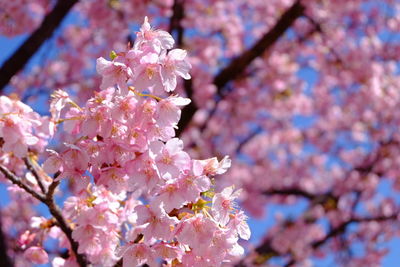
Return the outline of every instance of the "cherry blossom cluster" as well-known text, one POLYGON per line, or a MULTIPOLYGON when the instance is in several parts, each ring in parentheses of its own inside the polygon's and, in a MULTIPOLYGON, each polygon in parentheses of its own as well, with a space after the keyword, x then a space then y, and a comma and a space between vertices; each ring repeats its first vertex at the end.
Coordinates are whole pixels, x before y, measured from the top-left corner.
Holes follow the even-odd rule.
MULTIPOLYGON (((317 258, 333 259, 337 265, 355 266, 379 266, 389 251, 383 243, 400 234, 399 219, 400 204, 395 196, 399 190, 400 136, 397 131, 400 115, 396 110, 400 103, 399 52, 400 6, 398 1, 352 0, 323 1, 311 0, 167 0, 82 0, 77 2, 71 12, 73 20, 67 20, 47 43, 56 53, 39 52, 40 66, 26 68, 13 77, 8 86, 29 104, 50 94, 54 95, 51 110, 53 121, 67 130, 65 146, 48 151, 50 158, 44 166, 48 173, 55 173, 59 180, 71 182, 69 188, 84 210, 103 189, 117 195, 118 189, 128 185, 126 196, 118 196, 119 209, 126 209, 126 205, 151 205, 146 198, 160 198, 159 187, 139 192, 137 184, 131 184, 132 170, 128 162, 147 157, 152 158, 160 176, 165 177, 186 168, 175 161, 173 168, 162 166, 157 152, 174 137, 174 127, 165 128, 179 119, 162 122, 159 105, 168 99, 174 102, 175 116, 184 108, 177 132, 191 158, 204 158, 229 154, 233 164, 229 171, 215 178, 215 187, 219 190, 232 184, 242 189, 241 204, 250 215, 267 220, 264 236, 251 248, 238 265, 249 266, 253 264, 309 266, 317 258), (100 98, 126 96, 136 108, 147 101, 154 110, 152 124, 140 131, 146 120, 137 111, 125 114, 108 105, 100 108, 115 114, 110 117, 89 113, 102 104, 84 104, 93 95, 92 88, 103 88, 100 98), (139 129, 132 133, 130 145, 122 147, 121 159, 107 152, 108 140, 117 136, 126 144, 124 134, 131 125, 122 120, 133 120, 139 129), (143 19, 143 14, 151 14, 152 23, 176 36, 176 47, 189 51, 190 58, 184 59, 184 50, 172 50, 171 36, 151 29, 146 23, 136 35, 129 30, 143 19), (174 87, 174 76, 188 78, 188 61, 192 67, 189 81, 178 82, 175 92, 192 100, 170 95, 167 91, 174 87), (82 167, 64 160, 75 156, 82 160, 82 167), (179 63, 174 71, 168 68, 167 58, 179 63), (96 153, 109 159, 92 163, 96 153), (131 146, 136 146, 135 159, 129 158, 131 146), (56 87, 69 92, 76 105, 64 91, 53 92, 56 87), (123 177, 115 182, 108 182, 110 176, 123 177), (163 138, 147 135, 152 129, 163 138), (93 143, 98 152, 88 150, 89 143, 93 143), (97 68, 101 75, 95 71, 95 59, 100 57, 97 68), (119 52, 106 56, 111 48, 119 52), (126 50, 127 41, 134 45, 126 50)), ((31 227, 30 217, 40 217, 30 204, 38 202, 16 185, 9 185, 8 192, 13 201, 2 209, 2 227, 9 240, 9 253, 19 265, 23 252, 37 243, 30 241, 23 250, 15 249, 14 242, 19 236, 41 238, 41 234, 61 229, 52 222, 42 224, 45 232, 31 227)), ((0 0, 0 32, 7 36, 34 30, 43 11, 49 0, 0 0)), ((24 174, 24 161, 8 151, 2 163, 21 177, 23 182, 41 192, 40 185, 30 171, 24 174)), ((95 247, 94 251, 109 251, 130 239, 142 244, 141 233, 134 232, 119 244, 113 237, 105 248, 95 247)), ((74 227, 86 226, 76 214, 65 209, 74 227)), ((79 260, 65 255, 54 260, 61 266, 79 260)), ((97 232, 94 245, 118 223, 97 232)), ((50 188, 53 180, 43 179, 43 189, 50 188)), ((212 201, 210 191, 201 194, 204 201, 212 201)), ((129 231, 134 223, 121 223, 121 228, 129 231)), ((61 252, 46 249, 50 259, 61 252)), ((163 209, 171 216, 175 211, 164 204, 163 209)), ((135 222, 136 212, 132 212, 129 221, 135 222)), ((213 160, 211 165, 218 167, 219 161, 213 160)), ((191 209, 189 202, 180 207, 191 209)), ((72 242, 61 232, 67 244, 72 242)), ((169 178, 161 178, 169 185, 169 178)), ((118 250, 117 257, 125 250, 118 250)))
POLYGON ((170 92, 176 89, 177 83, 177 75, 185 79, 191 79, 188 72, 191 67, 190 63, 185 59, 187 52, 181 49, 173 49, 167 52, 174 44, 174 40, 169 33, 161 30, 153 30, 148 22, 147 16, 142 26, 137 34, 133 49, 118 55, 112 55, 116 58, 111 62, 101 58, 98 59, 96 68, 98 73, 102 75, 102 80, 101 89, 105 89, 115 84, 120 88, 121 94, 126 95, 128 91, 127 79, 135 87, 142 91, 147 90, 155 94, 161 94, 163 91, 170 92))
MULTIPOLYGON (((232 163, 227 156, 220 161, 215 158, 200 160, 192 159, 183 149, 183 141, 173 136, 182 112, 180 108, 190 103, 190 99, 166 94, 175 90, 178 77, 191 78, 188 72, 191 66, 186 59, 186 51, 173 48, 174 41, 171 35, 165 31, 152 29, 146 17, 134 44, 127 51, 110 54, 111 61, 101 58, 97 60, 96 68, 102 79, 101 89, 81 107, 63 90, 53 92, 50 106, 51 118, 42 118, 26 105, 3 96, 0 100, 3 115, 0 131, 3 142, 2 151, 20 158, 27 157, 27 153, 36 154, 42 151, 50 134, 44 126, 61 124, 66 134, 64 144, 59 152, 47 149, 48 156, 41 168, 38 164, 29 165, 33 157, 27 163, 37 180, 32 187, 37 190, 43 184, 42 194, 31 194, 37 199, 48 205, 51 212, 57 214, 51 198, 61 180, 68 180, 73 194, 66 199, 61 213, 66 225, 60 222, 61 218, 46 219, 42 217, 33 217, 29 228, 19 238, 26 260, 42 265, 50 260, 41 244, 49 237, 59 239, 61 247, 68 247, 70 251, 68 259, 57 257, 53 259, 53 266, 69 266, 84 261, 100 266, 112 266, 121 260, 124 266, 138 266, 144 264, 155 266, 162 261, 171 266, 219 266, 223 263, 236 261, 245 251, 238 243, 239 239, 250 239, 250 231, 244 214, 234 202, 241 192, 230 185, 217 194, 214 190, 213 181, 214 177, 225 173, 232 163), (64 228, 72 229, 70 238, 64 228), (54 180, 49 179, 49 175, 54 175, 54 180)), ((2 169, 5 176, 18 185, 13 175, 2 169)))
POLYGON ((26 1, 28 0, 9 1, 1 0, 0 3, 0 33, 5 36, 10 37, 34 30, 38 26, 40 22, 47 10, 49 6, 49 0, 44 0, 26 1))
POLYGON ((53 136, 55 129, 55 125, 49 117, 42 117, 31 108, 14 97, 13 99, 6 96, 0 96, 0 134, 2 146, 1 149, 2 153, 10 154, 20 158, 26 157, 28 153, 28 150, 37 152, 38 153, 43 151, 49 137, 53 136))

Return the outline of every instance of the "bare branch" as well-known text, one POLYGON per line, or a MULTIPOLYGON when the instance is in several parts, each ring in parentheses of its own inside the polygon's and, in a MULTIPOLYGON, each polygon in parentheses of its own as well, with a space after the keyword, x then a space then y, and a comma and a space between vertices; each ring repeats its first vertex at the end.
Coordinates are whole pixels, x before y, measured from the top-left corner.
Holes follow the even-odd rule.
POLYGON ((30 36, 18 49, 2 66, 0 69, 0 91, 7 85, 13 76, 23 69, 26 64, 29 60, 38 50, 43 43, 49 38, 50 38, 54 31, 60 24, 63 19, 68 13, 71 9, 79 0, 59 0, 52 11, 45 17, 41 24, 39 28, 33 32, 30 36))
POLYGON ((36 180, 43 194, 46 194, 46 190, 41 178, 32 161, 29 156, 23 159, 28 170, 32 173, 36 180))
POLYGON ((362 218, 356 217, 352 218, 336 227, 331 229, 326 236, 322 239, 313 243, 312 246, 315 249, 320 247, 325 244, 328 240, 339 235, 340 234, 344 233, 347 229, 348 226, 353 223, 361 223, 375 221, 379 221, 379 222, 391 220, 396 220, 398 215, 394 214, 390 216, 386 216, 368 217, 362 218))
POLYGON ((289 196, 291 195, 296 196, 300 196, 308 199, 312 199, 316 197, 318 195, 314 194, 316 195, 313 194, 297 188, 285 188, 283 189, 271 189, 264 192, 265 195, 270 196, 280 195, 285 196, 289 196))
POLYGON ((177 37, 176 35, 177 44, 178 48, 183 46, 183 41, 184 29, 181 24, 181 22, 184 17, 184 0, 175 0, 172 9, 173 13, 170 19, 169 30, 169 31, 172 35, 176 30, 177 37))
MULTIPOLYGON (((170 34, 176 33, 177 46, 182 48, 184 45, 183 41, 184 35, 184 29, 181 23, 182 19, 185 17, 184 6, 184 0, 174 0, 174 4, 172 8, 173 13, 170 19, 169 30, 170 34)), ((192 80, 184 80, 184 88, 187 97, 193 100, 186 106, 182 112, 180 121, 186 121, 189 123, 198 108, 193 99, 193 85, 192 80)), ((176 131, 176 135, 179 136, 184 129, 179 127, 176 131)))
MULTIPOLYGON (((87 261, 85 255, 79 254, 78 251, 78 244, 72 237, 72 230, 62 215, 62 213, 59 207, 55 204, 53 196, 49 194, 48 193, 47 197, 44 202, 48 207, 50 212, 56 220, 58 224, 58 225, 67 237, 71 245, 72 250, 74 253, 78 262, 79 266, 83 267, 87 266, 87 261)), ((55 190, 50 191, 49 189, 49 193, 54 191, 55 190)))
POLYGON ((55 203, 53 195, 55 190, 59 183, 59 181, 55 181, 50 185, 48 193, 44 196, 36 192, 31 188, 22 182, 22 179, 13 173, 4 166, 0 164, 0 170, 4 175, 8 179, 13 183, 17 185, 31 195, 43 203, 46 204, 49 210, 52 215, 56 220, 58 225, 67 237, 71 245, 72 250, 76 256, 77 261, 80 267, 84 267, 87 266, 87 261, 85 255, 79 254, 78 251, 78 244, 72 237, 72 230, 64 218, 60 209, 55 203))
POLYGON ((46 196, 47 199, 52 199, 54 194, 55 190, 60 183, 60 181, 56 180, 55 180, 50 184, 47 195, 46 196))
MULTIPOLYGON (((296 1, 280 18, 272 28, 260 39, 251 47, 236 58, 231 61, 225 68, 220 71, 213 81, 217 88, 217 94, 221 99, 225 96, 223 91, 226 84, 236 79, 253 61, 255 59, 263 54, 267 50, 274 45, 279 38, 285 33, 288 28, 290 28, 297 18, 303 15, 305 8, 299 1, 296 1)), ((187 127, 198 108, 195 104, 187 105, 183 110, 181 120, 179 121, 177 135, 179 136, 187 127)))
POLYGON ((234 80, 242 73, 253 60, 260 56, 269 48, 273 46, 276 42, 286 31, 293 24, 297 18, 303 15, 305 8, 300 2, 301 1, 296 1, 281 17, 277 22, 273 28, 268 32, 256 43, 241 55, 235 59, 216 76, 213 83, 217 86, 218 90, 218 95, 223 95, 223 89, 225 85, 229 82, 234 80))
POLYGON ((4 166, 0 164, 0 170, 8 180, 10 180, 12 183, 17 185, 35 198, 44 203, 45 202, 45 198, 42 194, 38 193, 24 183, 23 183, 21 178, 17 176, 9 170, 4 166))
POLYGON ((240 153, 245 145, 246 144, 260 133, 263 131, 262 127, 259 126, 254 130, 245 138, 240 142, 239 143, 236 149, 236 153, 240 153))
MULTIPOLYGON (((374 221, 378 221, 379 222, 395 220, 398 218, 395 212, 393 215, 387 216, 363 217, 353 217, 337 226, 330 229, 323 239, 314 242, 309 245, 314 249, 318 249, 327 243, 331 239, 343 234, 347 231, 348 226, 354 223, 362 223, 374 221)), ((272 247, 270 239, 266 239, 262 244, 255 248, 255 252, 259 255, 269 255, 265 257, 259 257, 263 260, 262 264, 263 263, 273 257, 282 256, 286 256, 288 255, 283 255, 278 252, 272 247)), ((283 266, 290 267, 296 263, 296 259, 292 258, 283 266)), ((242 267, 246 266, 243 259, 241 262, 236 265, 238 267, 242 267)))
POLYGON ((1 216, 0 219, 0 266, 4 266, 13 267, 14 265, 7 253, 6 237, 5 236, 3 232, 2 225, 1 216))

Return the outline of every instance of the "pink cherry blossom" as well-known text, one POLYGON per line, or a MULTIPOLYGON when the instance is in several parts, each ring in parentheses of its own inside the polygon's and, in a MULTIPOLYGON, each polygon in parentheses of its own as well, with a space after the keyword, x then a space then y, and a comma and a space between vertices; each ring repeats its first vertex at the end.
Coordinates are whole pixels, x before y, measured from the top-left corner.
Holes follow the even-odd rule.
POLYGON ((128 90, 126 82, 133 74, 131 69, 124 64, 119 62, 111 62, 101 57, 101 58, 97 59, 96 65, 96 69, 99 74, 103 76, 102 83, 100 88, 104 90, 117 84, 123 94, 127 94, 128 90))
POLYGON ((43 169, 48 173, 54 173, 58 171, 61 167, 63 163, 62 159, 59 154, 56 151, 50 150, 47 151, 51 154, 50 155, 46 160, 43 165, 43 169))
POLYGON ((143 233, 146 239, 153 237, 159 239, 166 240, 170 240, 175 226, 179 222, 176 218, 168 216, 161 205, 154 204, 150 206, 140 205, 135 208, 138 217, 137 224, 147 224, 145 228, 143 229, 143 233))
POLYGON ((205 217, 201 214, 197 214, 192 217, 181 221, 177 228, 176 236, 179 242, 190 245, 194 249, 198 249, 202 251, 209 247, 211 244, 214 232, 217 231, 218 228, 209 218, 205 217))
POLYGON ((127 246, 127 247, 121 256, 123 257, 123 265, 126 266, 140 266, 146 263, 150 266, 154 266, 156 265, 155 260, 155 256, 156 258, 155 252, 152 248, 147 245, 143 243, 139 244, 132 244, 127 246))
POLYGON ((229 229, 233 229, 239 236, 241 238, 245 240, 249 240, 251 235, 251 232, 249 227, 246 221, 248 219, 247 218, 243 211, 239 211, 239 212, 231 214, 229 214, 230 218, 229 222, 227 226, 229 229))
POLYGON ((73 103, 68 94, 68 93, 62 90, 58 90, 54 91, 52 95, 51 94, 52 100, 50 104, 50 111, 52 115, 52 118, 56 121, 58 121, 61 115, 61 112, 64 107, 69 103, 73 103))
POLYGON ((177 81, 176 77, 179 76, 187 80, 191 78, 189 74, 189 70, 191 69, 191 64, 185 59, 187 54, 186 50, 178 49, 170 50, 163 60, 162 65, 163 63, 163 67, 161 70, 161 76, 163 81, 163 85, 164 85, 167 92, 174 91, 177 85, 177 81))
POLYGON ((137 39, 135 42, 135 49, 142 49, 146 46, 151 48, 158 53, 162 50, 164 50, 172 48, 174 44, 174 40, 171 35, 167 32, 160 30, 153 30, 150 25, 146 16, 140 30, 137 34, 137 39))
POLYGON ((24 257, 29 260, 33 263, 38 264, 46 264, 49 260, 48 255, 44 249, 40 247, 33 246, 24 251, 24 257))
POLYGON ((174 96, 170 96, 170 97, 163 99, 159 102, 157 114, 157 124, 161 126, 161 127, 165 127, 169 126, 175 128, 179 120, 181 115, 181 111, 180 107, 188 105, 191 101, 190 99, 186 98, 178 97, 174 96))
POLYGON ((328 1, 299 0, 199 1, 154 1, 124 0, 94 1, 2 0, 0 6, 0 32, 11 51, 1 68, 4 95, 0 98, 0 178, 10 199, 1 209, 1 222, 7 245, 7 253, 17 267, 33 265, 22 255, 29 246, 43 247, 49 238, 56 238, 56 247, 46 250, 56 266, 113 266, 119 264, 119 249, 142 245, 152 252, 128 265, 146 262, 150 265, 183 266, 231 266, 276 265, 311 266, 330 260, 334 265, 363 266, 380 266, 392 249, 385 243, 399 234, 397 215, 400 209, 396 194, 400 187, 399 165, 400 157, 398 128, 400 113, 396 112, 400 102, 399 51, 400 8, 397 1, 346 0, 328 1), (168 241, 143 233, 150 221, 137 226, 140 217, 135 209, 139 205, 161 208, 171 218, 178 220, 175 230, 186 220, 201 215, 201 221, 217 227, 207 235, 208 246, 193 247, 178 240, 174 232, 168 241), (51 34, 52 40, 36 56, 44 60, 32 60, 22 70, 20 51, 8 37, 28 36, 23 41, 35 52, 31 37, 48 29, 48 18, 54 15, 63 23, 51 34), (182 140, 189 164, 162 164, 176 154, 164 148, 173 137, 182 140), (252 216, 266 222, 264 234, 248 242, 240 241, 251 237, 246 217, 238 208, 239 203, 252 216), (75 234, 76 242, 67 234, 84 229, 88 225, 92 226, 93 247, 75 234), (30 221, 45 215, 35 206, 52 207, 52 199, 55 206, 61 206, 59 214, 46 214, 39 227, 30 221), (224 196, 220 190, 232 185, 243 190, 237 205, 233 204, 232 194, 224 196), (74 20, 63 20, 57 9, 63 2, 75 4, 68 15, 74 20), (49 94, 56 96, 50 102, 50 117, 45 116, 49 94), (69 146, 62 143, 75 145, 78 154, 74 161, 69 146), (94 71, 96 57, 100 60, 101 75, 94 71), (131 32, 138 22, 143 23, 138 32, 131 32), (67 259, 60 259, 58 251, 66 251, 67 259), (47 147, 59 154, 43 153, 47 147), (15 244, 17 238, 24 246, 23 250, 15 244), (169 248, 163 255, 157 247, 169 248), (355 249, 363 253, 347 253, 355 249))
POLYGON ((214 217, 220 224, 224 226, 227 224, 229 220, 229 216, 232 210, 234 210, 234 204, 233 200, 239 196, 241 192, 240 190, 234 192, 234 188, 233 186, 225 188, 221 193, 219 193, 215 194, 212 201, 212 212, 214 217))
MULTIPOLYGON (((220 163, 215 158, 203 160, 193 159, 184 149, 184 142, 175 135, 182 108, 190 103, 191 99, 165 94, 175 89, 178 76, 190 80, 189 70, 191 66, 186 59, 186 51, 181 49, 170 50, 174 42, 170 34, 161 30, 152 30, 146 18, 134 44, 121 52, 110 54, 112 61, 99 57, 95 68, 101 77, 100 91, 88 99, 74 102, 66 91, 57 90, 53 93, 50 108, 51 118, 40 115, 18 100, 0 96, 1 178, 13 184, 7 188, 13 200, 7 219, 14 214, 21 222, 13 226, 7 221, 7 228, 17 233, 19 245, 25 250, 20 262, 47 263, 51 254, 53 266, 116 266, 122 259, 123 265, 134 266, 145 264, 152 266, 163 260, 169 266, 181 263, 185 266, 204 263, 210 266, 219 266, 223 262, 231 261, 245 252, 238 243, 240 237, 248 238, 250 234, 244 216, 233 203, 235 194, 222 193, 230 200, 230 224, 221 221, 223 216, 218 206, 220 195, 216 194, 215 201, 211 201, 215 188, 211 179, 218 174, 224 174, 231 162, 225 157, 220 163), (50 250, 46 251, 42 246, 50 238, 58 240, 55 251, 68 250, 68 258, 60 258, 50 250), (51 216, 43 217, 29 207, 40 202, 48 207, 51 216), (42 154, 50 139, 56 132, 61 134, 55 138, 63 144, 50 143, 53 149, 47 149, 47 154, 42 154), (63 204, 59 207, 58 197, 65 197, 63 204), (68 187, 68 195, 63 195, 63 187, 68 187), (15 212, 19 207, 23 212, 15 212)), ((55 64, 52 69, 57 80, 58 71, 67 71, 60 65, 55 64)), ((100 3, 95 10, 89 10, 97 15, 107 11, 100 3)), ((84 45, 84 41, 76 40, 76 45, 84 45)))
POLYGON ((180 171, 188 170, 190 166, 190 158, 188 154, 183 151, 183 142, 177 138, 173 138, 166 142, 165 146, 160 142, 153 142, 150 149, 151 149, 153 153, 157 155, 156 160, 158 169, 163 177, 166 173, 170 179, 174 179, 178 178, 180 171))
POLYGON ((150 52, 141 57, 139 62, 134 71, 134 75, 132 79, 134 83, 132 83, 136 90, 140 91, 140 92, 144 91, 148 91, 159 94, 163 91, 159 89, 162 88, 162 80, 160 74, 160 69, 161 67, 159 63, 159 55, 156 53, 150 52))
POLYGON ((205 160, 201 160, 200 162, 203 166, 205 175, 211 175, 222 174, 226 172, 227 170, 231 165, 231 160, 227 157, 229 156, 225 156, 219 163, 216 157, 213 158, 205 160))

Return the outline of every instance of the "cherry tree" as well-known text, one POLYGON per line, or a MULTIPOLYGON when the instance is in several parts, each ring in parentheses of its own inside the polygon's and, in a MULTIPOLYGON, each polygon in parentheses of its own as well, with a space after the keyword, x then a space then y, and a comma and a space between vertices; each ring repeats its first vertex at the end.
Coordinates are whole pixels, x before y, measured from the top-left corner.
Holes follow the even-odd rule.
POLYGON ((1 34, 8 37, 25 34, 30 36, 0 67, 0 86, 6 96, 1 96, 2 178, 13 201, 1 210, 3 259, 16 265, 51 262, 56 266, 85 265, 114 266, 158 265, 187 266, 216 266, 220 264, 239 266, 322 266, 323 259, 341 266, 379 266, 390 249, 384 245, 399 234, 399 136, 397 132, 400 118, 396 109, 400 101, 398 64, 400 19, 398 1, 348 0, 344 1, 302 0, 269 1, 249 0, 169 0, 163 1, 107 0, 29 1, 1 1, 1 34), (256 242, 246 242, 250 237, 245 215, 274 222, 256 242), (39 114, 33 110, 44 101, 49 104, 49 113, 39 114), (42 202, 51 214, 46 217, 33 207, 42 202), (58 239, 57 249, 45 247, 49 239, 58 239), (280 213, 270 213, 276 205, 283 207, 280 213))
POLYGON ((186 60, 186 50, 173 49, 174 39, 165 31, 152 29, 146 16, 133 47, 128 47, 126 51, 112 55, 112 62, 102 57, 97 59, 96 70, 102 76, 101 91, 97 92, 81 107, 65 91, 57 90, 51 95, 50 116, 41 116, 19 100, 1 96, 0 102, 2 118, 0 125, 0 136, 2 140, 2 163, 0 169, 11 196, 19 208, 24 205, 28 211, 38 201, 46 205, 52 217, 35 216, 34 210, 28 214, 16 213, 17 217, 25 215, 17 229, 23 231, 16 240, 22 252, 14 251, 18 266, 49 263, 49 253, 43 248, 46 240, 52 238, 58 240, 60 249, 68 248, 68 258, 56 256, 52 259, 53 266, 87 266, 91 264, 102 266, 138 266, 144 264, 155 267, 161 259, 167 265, 199 266, 204 265, 220 266, 224 262, 231 262, 244 254, 244 248, 238 244, 239 237, 249 240, 250 234, 244 213, 237 209, 233 201, 241 194, 231 186, 218 193, 213 190, 212 177, 226 172, 231 163, 227 156, 220 161, 215 158, 194 161, 183 149, 183 141, 173 136, 181 114, 180 107, 190 104, 190 99, 172 95, 163 98, 163 93, 175 91, 177 75, 190 80, 189 71, 192 65, 186 60), (65 141, 58 151, 47 149, 48 156, 42 165, 37 161, 56 132, 58 124, 62 124, 66 134, 60 141, 65 141), (62 209, 54 201, 62 179, 69 179, 71 194, 65 199, 62 209))

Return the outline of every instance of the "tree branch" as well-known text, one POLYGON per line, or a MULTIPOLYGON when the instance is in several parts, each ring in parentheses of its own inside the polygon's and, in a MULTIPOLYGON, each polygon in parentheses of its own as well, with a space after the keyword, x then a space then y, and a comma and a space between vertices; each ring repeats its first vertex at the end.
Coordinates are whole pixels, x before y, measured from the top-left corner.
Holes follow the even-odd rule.
POLYGON ((29 157, 28 155, 27 157, 23 159, 28 170, 32 173, 36 180, 43 194, 46 194, 46 190, 44 185, 39 174, 36 169, 33 162, 32 161, 29 157))
MULTIPOLYGON (((232 60, 229 64, 216 75, 213 81, 217 88, 217 94, 221 99, 225 96, 223 91, 226 84, 236 79, 253 61, 255 59, 260 56, 268 49, 273 46, 280 37, 284 34, 286 30, 292 26, 296 19, 303 15, 305 8, 299 1, 296 1, 280 18, 272 28, 260 39, 251 47, 236 58, 232 60)), ((187 105, 183 110, 181 120, 179 121, 177 135, 178 136, 186 129, 198 108, 194 105, 187 105)))
POLYGON ((259 126, 254 130, 245 138, 241 141, 239 143, 236 149, 236 153, 241 153, 242 150, 245 144, 246 144, 255 137, 263 131, 263 128, 260 126, 259 126))
POLYGON ((303 15, 305 8, 300 2, 301 1, 296 1, 281 17, 277 22, 273 28, 268 32, 256 43, 250 48, 246 51, 240 56, 235 59, 217 75, 214 79, 213 83, 217 86, 218 90, 218 95, 223 95, 223 89, 226 84, 231 81, 235 80, 246 68, 253 60, 260 56, 269 48, 273 46, 276 42, 286 31, 293 24, 297 18, 303 15))
POLYGON ((322 239, 311 244, 313 245, 311 245, 315 250, 323 245, 329 240, 334 237, 345 232, 348 226, 353 223, 360 223, 367 222, 376 221, 380 222, 390 220, 394 220, 398 217, 396 216, 398 215, 394 214, 390 216, 384 216, 370 217, 360 218, 356 217, 352 218, 347 221, 342 223, 336 227, 331 229, 326 236, 322 239))
MULTIPOLYGON (((298 188, 285 188, 281 189, 270 189, 262 193, 268 196, 273 196, 277 195, 286 196, 293 196, 302 197, 309 200, 311 204, 322 204, 331 199, 337 202, 338 198, 334 196, 331 192, 314 194, 298 188)), ((312 249, 316 249, 322 246, 332 238, 344 233, 349 225, 353 223, 359 223, 373 221, 395 220, 397 217, 396 213, 390 216, 363 217, 354 217, 331 229, 324 238, 311 244, 312 249)), ((384 175, 373 170, 375 165, 375 164, 384 157, 384 150, 389 146, 399 144, 391 139, 388 140, 379 142, 379 146, 375 153, 371 153, 372 157, 366 158, 364 162, 354 167, 351 171, 356 171, 364 175, 374 172, 378 175, 384 175)), ((270 256, 262 259, 268 260, 271 257, 280 256, 284 255, 277 254, 270 244, 271 240, 267 239, 259 246, 254 250, 259 254, 267 254, 270 256)), ((355 200, 351 209, 353 213, 360 200, 362 191, 355 191, 355 200)), ((286 263, 285 267, 289 267, 296 263, 296 262, 293 258, 286 263)), ((243 260, 235 266, 245 266, 243 260)))
MULTIPOLYGON (((314 249, 318 249, 331 239, 345 233, 349 225, 355 223, 361 223, 375 221, 381 222, 383 221, 396 220, 398 215, 394 214, 389 216, 364 217, 354 217, 342 223, 335 227, 330 229, 330 230, 323 239, 314 242, 309 245, 314 249)), ((267 239, 259 246, 255 250, 258 255, 265 255, 265 257, 259 257, 264 262, 255 262, 261 264, 273 257, 280 256, 285 256, 276 251, 271 245, 271 240, 267 239)), ((292 258, 283 266, 289 267, 295 264, 296 260, 292 258)), ((237 267, 245 267, 246 265, 243 259, 241 262, 235 265, 237 267)))
POLYGON ((46 205, 52 215, 56 220, 60 228, 64 233, 67 237, 71 245, 72 250, 76 257, 78 263, 80 267, 87 267, 87 261, 85 255, 79 254, 78 251, 78 244, 72 237, 72 230, 64 218, 60 209, 54 202, 54 192, 60 181, 54 181, 50 186, 47 194, 45 195, 38 193, 28 186, 22 182, 22 178, 18 177, 4 166, 0 164, 0 170, 8 180, 17 185, 21 188, 46 205))
MULTIPOLYGON (((50 212, 52 215, 56 220, 58 224, 58 225, 67 237, 71 245, 72 250, 74 253, 78 262, 79 266, 83 267, 87 266, 87 261, 85 255, 79 254, 78 251, 78 244, 72 237, 72 230, 69 226, 65 219, 62 215, 62 213, 59 207, 55 204, 54 199, 52 194, 47 194, 46 200, 44 202, 48 207, 50 212)), ((59 182, 56 182, 55 186, 58 185, 59 182)), ((49 189, 49 193, 54 191, 55 190, 50 191, 49 189)), ((53 182, 52 186, 55 183, 53 182)))
POLYGON ((6 266, 13 267, 14 265, 12 261, 10 259, 7 253, 6 237, 5 236, 3 232, 2 225, 1 216, 0 219, 0 266, 6 266))
MULTIPOLYGON (((169 27, 169 31, 172 35, 175 31, 176 33, 177 47, 183 48, 184 44, 183 41, 184 33, 184 29, 181 24, 182 19, 185 17, 184 6, 184 0, 175 0, 172 9, 173 13, 170 19, 169 27)), ((192 100, 184 109, 181 114, 181 118, 180 121, 187 121, 187 125, 191 120, 198 108, 193 99, 193 85, 192 80, 184 80, 184 89, 188 98, 192 100)), ((176 131, 176 135, 179 136, 182 132, 185 129, 180 127, 176 131)))
POLYGON ((21 178, 17 176, 12 172, 10 171, 4 166, 0 164, 0 170, 8 180, 9 180, 14 184, 15 184, 26 191, 26 192, 30 194, 35 198, 44 203, 45 203, 45 196, 39 193, 38 193, 31 188, 29 186, 22 182, 21 178))
POLYGON ((297 188, 285 188, 283 189, 271 189, 264 192, 265 195, 270 196, 278 195, 287 196, 292 196, 290 195, 305 197, 303 198, 309 199, 313 199, 318 195, 315 195, 313 194, 297 188))
POLYGON ((33 32, 30 36, 6 62, 2 66, 0 69, 0 91, 7 85, 13 76, 23 69, 26 64, 29 60, 37 51, 44 42, 49 38, 50 38, 54 31, 60 24, 63 19, 68 13, 71 9, 79 0, 59 0, 51 12, 46 16, 38 29, 33 32))
POLYGON ((184 1, 182 0, 175 0, 172 8, 173 12, 173 13, 170 19, 169 30, 169 31, 172 35, 176 30, 177 35, 176 38, 178 47, 182 47, 183 45, 183 41, 184 29, 181 24, 181 21, 184 17, 184 1))

